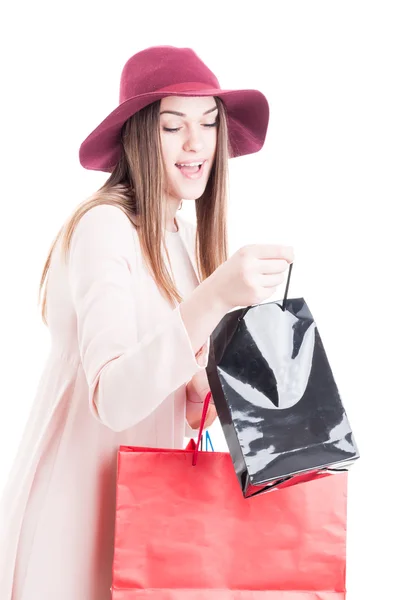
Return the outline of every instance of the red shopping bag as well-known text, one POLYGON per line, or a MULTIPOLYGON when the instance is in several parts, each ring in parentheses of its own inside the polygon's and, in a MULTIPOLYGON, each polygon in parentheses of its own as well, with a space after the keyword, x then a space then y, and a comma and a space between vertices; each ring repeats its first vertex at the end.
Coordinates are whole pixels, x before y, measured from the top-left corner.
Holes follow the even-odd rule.
POLYGON ((112 591, 112 600, 325 600, 343 600, 345 596, 346 523, 346 497, 347 473, 341 473, 245 499, 239 486, 230 454, 215 452, 199 452, 192 440, 187 450, 167 450, 121 446, 118 453, 116 520, 112 591))

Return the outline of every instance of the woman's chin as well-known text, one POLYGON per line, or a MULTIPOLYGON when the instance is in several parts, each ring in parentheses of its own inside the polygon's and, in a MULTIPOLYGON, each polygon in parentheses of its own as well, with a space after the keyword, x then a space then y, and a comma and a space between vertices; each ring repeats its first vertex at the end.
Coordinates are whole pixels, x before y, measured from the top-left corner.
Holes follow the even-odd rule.
POLYGON ((196 186, 194 182, 191 184, 180 186, 179 185, 177 197, 180 197, 185 200, 195 200, 201 197, 205 190, 206 186, 201 182, 196 184, 196 186))

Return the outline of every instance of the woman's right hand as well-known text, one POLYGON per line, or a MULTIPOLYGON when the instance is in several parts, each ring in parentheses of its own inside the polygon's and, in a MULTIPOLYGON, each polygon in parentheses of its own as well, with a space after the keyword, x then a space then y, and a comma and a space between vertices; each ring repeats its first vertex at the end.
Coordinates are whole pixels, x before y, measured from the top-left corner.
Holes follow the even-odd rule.
POLYGON ((208 279, 216 296, 225 308, 226 312, 238 306, 249 306, 259 304, 272 296, 276 292, 276 287, 285 281, 284 273, 294 260, 294 252, 291 246, 264 244, 250 244, 241 248, 214 271, 208 279))

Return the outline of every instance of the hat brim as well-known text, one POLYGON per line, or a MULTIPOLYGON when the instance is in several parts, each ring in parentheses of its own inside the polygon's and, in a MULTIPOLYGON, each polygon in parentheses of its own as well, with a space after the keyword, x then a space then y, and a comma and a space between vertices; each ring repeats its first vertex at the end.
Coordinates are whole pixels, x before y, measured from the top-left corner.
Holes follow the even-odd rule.
POLYGON ((120 157, 121 147, 120 133, 123 125, 133 114, 150 104, 167 96, 182 96, 186 97, 203 96, 216 96, 222 98, 227 110, 227 119, 230 145, 232 154, 230 158, 241 156, 257 152, 263 147, 268 126, 269 116, 269 107, 267 99, 260 91, 251 89, 241 90, 230 90, 209 89, 202 91, 152 92, 136 96, 127 100, 110 113, 89 135, 82 143, 79 150, 79 161, 85 169, 112 172, 120 157))

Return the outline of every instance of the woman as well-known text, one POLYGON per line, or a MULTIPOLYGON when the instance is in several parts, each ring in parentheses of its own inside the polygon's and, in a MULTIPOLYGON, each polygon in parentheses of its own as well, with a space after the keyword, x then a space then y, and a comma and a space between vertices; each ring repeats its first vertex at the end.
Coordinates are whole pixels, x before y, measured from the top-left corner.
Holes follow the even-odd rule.
MULTIPOLYGON (((83 167, 112 173, 101 189, 79 207, 58 234, 43 270, 43 318, 51 333, 51 349, 17 457, 2 503, 2 542, 0 562, 0 586, 3 600, 102 600, 110 598, 113 545, 117 449, 122 445, 178 448, 198 428, 204 398, 209 390, 205 369, 208 358, 208 338, 219 321, 231 308, 258 303, 270 297, 284 278, 284 272, 293 258, 293 248, 258 244, 247 246, 227 259, 226 226, 227 158, 261 150, 268 125, 268 105, 264 96, 256 90, 221 91, 216 77, 191 49, 160 46, 141 51, 128 60, 121 75, 119 106, 90 134, 80 147, 80 160, 83 167), (183 198, 196 201, 197 229, 176 214, 183 198)), ((208 415, 206 427, 216 419, 214 405, 208 415)))

